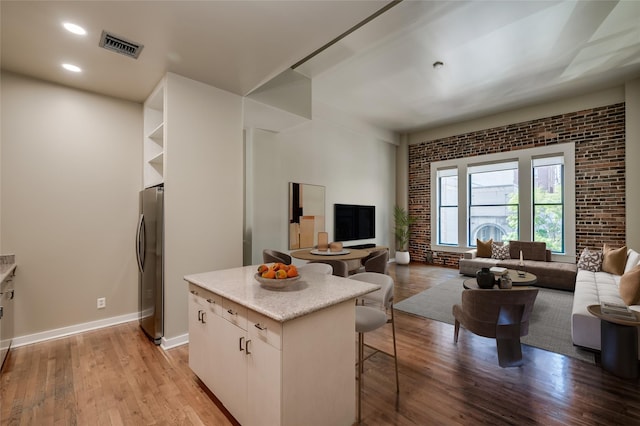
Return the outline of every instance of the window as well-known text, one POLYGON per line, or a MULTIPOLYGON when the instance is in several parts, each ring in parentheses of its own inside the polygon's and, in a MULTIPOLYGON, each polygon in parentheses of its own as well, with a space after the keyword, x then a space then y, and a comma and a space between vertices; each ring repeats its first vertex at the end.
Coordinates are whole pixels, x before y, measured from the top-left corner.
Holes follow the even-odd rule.
POLYGON ((487 155, 431 163, 431 198, 437 202, 431 203, 431 249, 436 250, 462 252, 476 246, 476 239, 500 241, 517 240, 545 242, 556 260, 575 261, 575 143, 559 144, 487 155))
POLYGON ((518 178, 518 163, 514 161, 509 162, 486 164, 478 166, 470 166, 468 170, 469 194, 468 234, 469 238, 468 245, 475 246, 476 238, 487 241, 490 237, 495 241, 518 239, 519 231, 518 178))
POLYGON ((438 219, 438 240, 439 244, 448 245, 457 245, 458 239, 458 182, 457 169, 438 170, 438 204, 439 208, 438 219))
POLYGON ((564 218, 563 188, 564 180, 564 164, 563 157, 533 158, 533 217, 534 241, 546 242, 547 248, 554 252, 564 252, 564 240, 563 236, 564 218))

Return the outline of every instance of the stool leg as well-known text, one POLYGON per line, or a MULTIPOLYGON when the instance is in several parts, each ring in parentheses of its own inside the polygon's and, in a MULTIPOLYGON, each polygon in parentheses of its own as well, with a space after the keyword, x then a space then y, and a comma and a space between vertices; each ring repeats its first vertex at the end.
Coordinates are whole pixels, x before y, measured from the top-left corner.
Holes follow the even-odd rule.
POLYGON ((357 409, 358 423, 362 422, 361 421, 361 403, 362 381, 362 375, 363 353, 363 333, 358 333, 358 380, 357 378, 358 384, 358 392, 357 409))
POLYGON ((394 359, 395 365, 396 387, 396 393, 399 393, 399 381, 398 366, 398 362, 396 344, 396 338, 395 327, 394 314, 393 303, 391 306, 391 317, 392 333, 393 339, 394 359))

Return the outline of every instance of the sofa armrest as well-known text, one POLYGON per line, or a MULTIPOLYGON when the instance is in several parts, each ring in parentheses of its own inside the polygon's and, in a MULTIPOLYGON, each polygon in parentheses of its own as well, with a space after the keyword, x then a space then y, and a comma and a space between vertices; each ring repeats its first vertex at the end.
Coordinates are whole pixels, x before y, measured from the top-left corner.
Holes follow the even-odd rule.
POLYGON ((476 258, 477 254, 477 249, 473 249, 465 252, 463 258, 466 259, 472 259, 476 258))

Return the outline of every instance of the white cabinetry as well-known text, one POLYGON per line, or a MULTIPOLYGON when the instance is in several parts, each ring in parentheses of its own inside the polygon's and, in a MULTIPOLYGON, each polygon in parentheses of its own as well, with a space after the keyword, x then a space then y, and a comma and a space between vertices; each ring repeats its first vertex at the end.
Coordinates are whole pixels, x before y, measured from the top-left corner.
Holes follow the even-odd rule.
MULTIPOLYGON (((190 282, 189 351, 189 362, 192 369, 238 421, 244 426, 263 425, 350 425, 354 422, 355 406, 354 367, 355 359, 354 326, 355 322, 354 303, 352 299, 285 322, 280 322, 228 299, 222 297, 221 327, 202 332, 201 312, 206 310, 206 302, 194 300, 194 293, 203 294, 202 288, 190 282)), ((206 316, 206 326, 211 325, 213 318, 206 316)))
POLYGON ((222 302, 222 298, 207 291, 194 286, 190 288, 188 308, 189 312, 189 335, 195 337, 190 346, 192 353, 189 358, 189 365, 192 370, 208 387, 210 383, 216 383, 215 370, 211 365, 214 362, 218 362, 220 355, 220 347, 213 339, 219 334, 222 323, 221 317, 222 302))
POLYGON ((280 393, 281 373, 280 324, 258 313, 252 311, 232 301, 222 298, 191 284, 189 299, 189 365, 194 372, 236 418, 242 425, 280 424, 280 393))
POLYGON ((1 368, 10 349, 14 335, 14 307, 15 285, 15 276, 13 273, 3 280, 0 286, 0 368, 1 368))

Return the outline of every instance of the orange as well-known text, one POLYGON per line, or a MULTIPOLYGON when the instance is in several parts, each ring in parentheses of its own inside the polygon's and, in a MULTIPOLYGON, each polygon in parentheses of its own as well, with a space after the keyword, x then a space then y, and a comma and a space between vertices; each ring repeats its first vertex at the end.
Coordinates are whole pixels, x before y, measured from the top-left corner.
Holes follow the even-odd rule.
POLYGON ((295 266, 291 266, 287 272, 287 277, 292 278, 298 276, 298 272, 296 267, 295 266))
POLYGON ((263 272, 261 276, 264 278, 274 279, 276 275, 276 273, 274 270, 270 269, 264 272, 263 272))
POLYGON ((258 267, 258 273, 262 273, 261 274, 268 270, 270 268, 267 265, 263 264, 258 267))
POLYGON ((280 269, 275 273, 275 277, 278 279, 282 279, 287 278, 287 271, 284 270, 284 269, 280 269))

